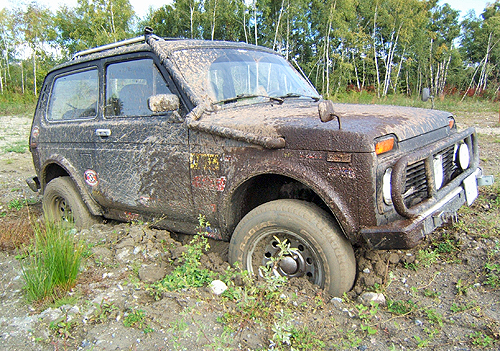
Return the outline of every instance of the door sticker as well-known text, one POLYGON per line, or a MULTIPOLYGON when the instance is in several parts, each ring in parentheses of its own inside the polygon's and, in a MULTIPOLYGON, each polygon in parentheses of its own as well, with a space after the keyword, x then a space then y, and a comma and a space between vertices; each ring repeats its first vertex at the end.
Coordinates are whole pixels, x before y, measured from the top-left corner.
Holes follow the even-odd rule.
POLYGON ((97 185, 98 185, 99 181, 98 182, 98 177, 97 173, 93 170, 86 170, 84 174, 84 176, 85 182, 89 185, 93 187, 97 185))

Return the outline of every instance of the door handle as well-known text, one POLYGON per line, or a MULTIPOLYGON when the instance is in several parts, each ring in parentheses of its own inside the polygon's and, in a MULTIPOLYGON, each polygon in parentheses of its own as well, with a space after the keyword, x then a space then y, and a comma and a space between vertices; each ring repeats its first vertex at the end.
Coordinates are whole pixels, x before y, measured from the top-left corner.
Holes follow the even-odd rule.
POLYGON ((111 130, 109 129, 96 129, 95 132, 96 135, 100 137, 107 137, 111 136, 111 130))

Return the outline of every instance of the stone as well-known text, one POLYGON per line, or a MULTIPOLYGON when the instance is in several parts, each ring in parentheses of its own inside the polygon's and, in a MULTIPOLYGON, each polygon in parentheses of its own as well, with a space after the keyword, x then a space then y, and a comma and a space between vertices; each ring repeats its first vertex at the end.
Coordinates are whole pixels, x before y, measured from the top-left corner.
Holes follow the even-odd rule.
POLYGON ((389 262, 393 264, 396 264, 400 262, 400 258, 398 254, 396 253, 391 253, 389 256, 389 262))
POLYGON ((385 296, 381 293, 369 292, 365 292, 358 297, 359 302, 366 306, 369 306, 373 304, 377 304, 382 306, 386 305, 386 300, 385 296))
POLYGON ((365 256, 367 260, 374 261, 378 261, 380 260, 380 256, 378 252, 370 250, 371 251, 366 251, 365 256))
POLYGON ((364 282, 367 287, 371 287, 375 285, 375 278, 372 276, 365 276, 364 278, 364 282))
POLYGON ((209 288, 212 293, 216 295, 219 295, 226 291, 228 287, 227 286, 225 283, 219 280, 215 280, 210 283, 209 288))
POLYGON ((147 283, 151 283, 155 282, 164 278, 166 274, 166 270, 163 266, 156 264, 152 264, 154 265, 142 265, 138 272, 139 278, 139 279, 147 283))
POLYGON ((375 273, 379 276, 385 276, 386 270, 386 264, 382 261, 377 261, 375 265, 375 273))

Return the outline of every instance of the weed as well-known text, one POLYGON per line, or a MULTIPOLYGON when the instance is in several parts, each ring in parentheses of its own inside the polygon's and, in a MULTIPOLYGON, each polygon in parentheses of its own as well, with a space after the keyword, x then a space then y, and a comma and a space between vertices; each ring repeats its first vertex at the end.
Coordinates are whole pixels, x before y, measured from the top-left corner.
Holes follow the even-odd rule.
POLYGON ((394 314, 401 315, 403 315, 408 314, 417 310, 418 308, 417 304, 412 301, 413 300, 403 301, 399 300, 397 301, 387 300, 387 307, 388 311, 394 314))
POLYGON ((425 267, 429 267, 434 264, 438 260, 439 256, 439 253, 429 248, 428 248, 424 250, 419 250, 417 254, 417 258, 420 263, 421 264, 425 267))
POLYGON ((428 319, 431 324, 436 324, 440 326, 438 327, 442 327, 444 324, 443 320, 443 316, 435 310, 433 309, 426 309, 425 312, 428 319))
POLYGON ((208 250, 209 246, 207 239, 199 235, 195 235, 191 242, 186 246, 187 250, 183 252, 180 260, 182 264, 176 267, 173 271, 160 281, 151 285, 148 289, 155 298, 159 298, 163 291, 171 291, 194 287, 201 287, 206 285, 212 280, 213 272, 205 268, 201 267, 200 259, 204 251, 208 250))
POLYGON ((95 310, 93 314, 89 319, 90 322, 97 323, 103 323, 105 322, 118 311, 118 307, 113 304, 115 303, 109 303, 104 299, 103 299, 100 304, 95 303, 94 306, 95 306, 95 310))
POLYGON ((498 263, 499 259, 498 255, 500 251, 500 242, 497 242, 494 250, 492 250, 488 253, 487 262, 485 263, 486 279, 484 284, 489 285, 491 288, 496 289, 500 287, 500 264, 498 263))
POLYGON ((27 143, 24 141, 17 141, 12 144, 5 147, 4 148, 4 152, 23 153, 24 153, 27 151, 28 147, 27 143))
POLYGON ((486 348, 486 347, 490 347, 494 344, 494 339, 487 335, 486 335, 479 331, 474 332, 468 335, 468 336, 471 340, 473 345, 486 348))
POLYGON ((404 268, 408 269, 409 270, 417 271, 418 267, 418 264, 413 262, 412 263, 404 262, 404 268))
POLYGON ((67 227, 63 227, 57 224, 46 221, 45 227, 35 226, 35 237, 33 250, 28 258, 26 263, 21 262, 22 270, 22 274, 25 281, 25 289, 27 296, 30 301, 40 301, 46 299, 52 301, 56 299, 75 285, 77 276, 79 272, 84 246, 82 242, 75 240, 74 236, 70 234, 67 227))
POLYGON ((150 326, 146 324, 146 315, 145 311, 141 309, 137 309, 130 312, 126 315, 123 321, 123 325, 126 327, 131 327, 135 328, 140 329, 146 334, 152 332, 153 330, 150 326))
POLYGON ((74 338, 71 333, 74 328, 77 327, 78 323, 76 319, 69 317, 66 312, 64 316, 51 322, 48 328, 53 331, 57 335, 64 339, 74 338))
POLYGON ((427 334, 428 335, 427 338, 422 338, 417 335, 414 335, 414 337, 417 342, 417 347, 420 348, 424 348, 428 347, 430 342, 433 340, 435 335, 439 333, 438 332, 436 329, 432 329, 426 328, 424 330, 427 334))
POLYGON ((475 309, 478 313, 480 311, 480 307, 478 306, 477 305, 476 301, 471 301, 464 305, 459 305, 455 303, 452 303, 450 310, 451 312, 458 313, 466 311, 471 309, 475 309))
POLYGON ((424 296, 431 298, 437 298, 441 296, 441 292, 433 291, 428 289, 424 289, 424 296))
POLYGON ((355 306, 358 311, 358 316, 362 322, 360 325, 361 330, 365 332, 369 335, 377 334, 377 330, 371 323, 372 320, 379 311, 377 303, 371 303, 370 307, 363 305, 364 304, 359 304, 355 306))
POLYGON ((8 204, 8 209, 14 209, 18 211, 22 209, 27 203, 26 204, 26 200, 12 199, 8 204))

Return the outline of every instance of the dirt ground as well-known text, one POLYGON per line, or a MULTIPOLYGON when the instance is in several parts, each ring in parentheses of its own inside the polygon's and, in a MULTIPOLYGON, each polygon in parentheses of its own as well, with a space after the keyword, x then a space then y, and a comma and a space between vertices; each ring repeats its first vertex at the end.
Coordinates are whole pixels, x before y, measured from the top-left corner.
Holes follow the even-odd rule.
MULTIPOLYGON (((256 293, 237 276, 229 280, 232 295, 215 295, 205 287, 184 289, 153 294, 152 283, 170 273, 178 265, 190 239, 140 224, 106 223, 75 234, 86 241, 88 251, 78 283, 63 302, 49 306, 29 305, 25 299, 19 252, 7 246, 0 252, 0 350, 258 350, 299 349, 412 350, 418 348, 430 350, 500 349, 500 198, 497 186, 482 189, 479 198, 472 207, 461 210, 458 223, 437 231, 411 251, 370 251, 357 249, 358 277, 354 289, 341 298, 332 298, 324 292, 302 280, 293 280, 273 293, 270 285, 256 293), (378 299, 379 305, 365 302, 373 296, 378 299)), ((40 197, 29 190, 23 179, 33 174, 30 155, 26 150, 30 117, 0 116, 0 219, 3 229, 18 225, 20 235, 28 231, 30 221, 36 221, 40 214, 40 197)), ((480 134, 481 160, 485 173, 500 177, 500 131, 497 114, 456 113, 461 126, 475 126, 480 134)), ((221 274, 227 270, 227 243, 210 241, 211 248, 201 259, 201 265, 221 274)))

